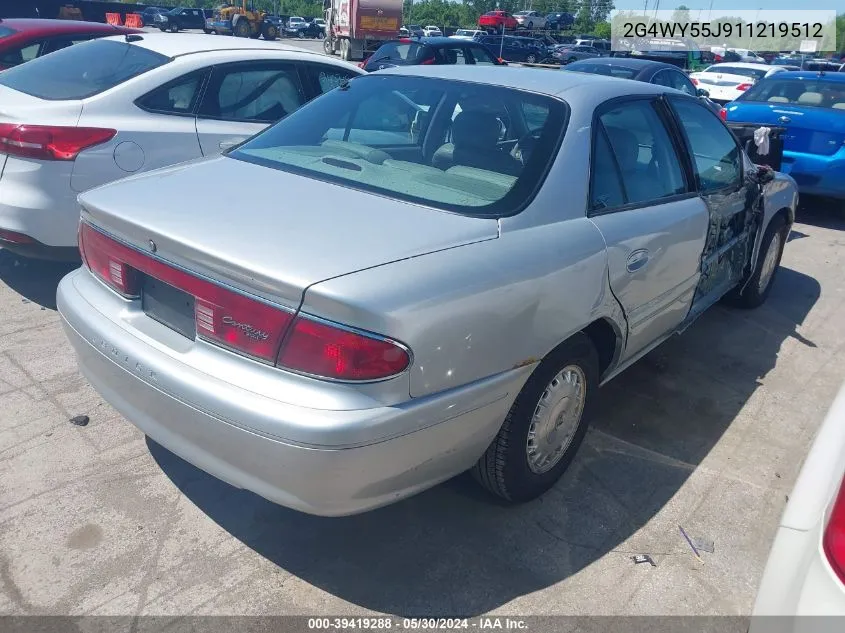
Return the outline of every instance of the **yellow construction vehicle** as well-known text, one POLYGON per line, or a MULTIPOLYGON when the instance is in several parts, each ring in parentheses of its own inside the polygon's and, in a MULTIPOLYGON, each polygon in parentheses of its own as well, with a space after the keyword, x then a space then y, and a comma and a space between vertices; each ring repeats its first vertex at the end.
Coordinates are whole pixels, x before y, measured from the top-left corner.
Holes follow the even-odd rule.
POLYGON ((262 11, 256 10, 252 0, 242 0, 240 6, 231 3, 218 7, 213 18, 209 19, 206 24, 206 30, 219 34, 233 35, 239 37, 246 37, 257 38, 262 36, 267 40, 275 40, 279 34, 278 29, 275 24, 265 19, 267 14, 262 11))

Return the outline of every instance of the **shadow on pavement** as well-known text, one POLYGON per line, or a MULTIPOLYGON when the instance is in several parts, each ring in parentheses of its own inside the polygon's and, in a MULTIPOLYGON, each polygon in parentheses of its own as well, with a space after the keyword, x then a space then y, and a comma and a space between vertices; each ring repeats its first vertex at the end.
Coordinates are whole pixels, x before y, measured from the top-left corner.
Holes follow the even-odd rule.
POLYGON ((842 201, 812 196, 801 196, 798 209, 796 213, 796 221, 818 227, 845 231, 845 205, 842 201))
POLYGON ((59 281, 67 274, 80 266, 80 263, 69 263, 30 259, 19 257, 6 250, 0 249, 0 280, 27 300, 31 301, 51 310, 56 310, 56 291, 59 281))
POLYGON ((680 337, 676 336, 603 388, 593 429, 565 478, 542 499, 517 507, 506 507, 487 496, 465 475, 398 504, 358 516, 335 519, 307 516, 275 505, 251 493, 235 489, 202 472, 148 439, 151 454, 174 484, 209 517, 242 542, 283 569, 325 591, 364 608, 399 615, 476 615, 492 610, 521 595, 543 589, 578 572, 633 535, 670 500, 721 437, 767 373, 774 367, 782 342, 793 336, 821 293, 816 279, 781 267, 767 305, 751 313, 716 306, 680 337))

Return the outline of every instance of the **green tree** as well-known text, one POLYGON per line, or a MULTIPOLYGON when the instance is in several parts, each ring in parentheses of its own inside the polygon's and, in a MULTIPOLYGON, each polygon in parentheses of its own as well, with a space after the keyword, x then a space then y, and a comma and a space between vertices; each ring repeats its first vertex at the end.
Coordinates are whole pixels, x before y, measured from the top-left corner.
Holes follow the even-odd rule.
POLYGON ((605 39, 609 39, 611 35, 611 24, 608 22, 602 22, 597 24, 594 30, 593 34, 600 38, 605 39))
POLYGON ((680 5, 674 10, 672 17, 672 23, 688 23, 690 20, 690 9, 684 5, 680 5))

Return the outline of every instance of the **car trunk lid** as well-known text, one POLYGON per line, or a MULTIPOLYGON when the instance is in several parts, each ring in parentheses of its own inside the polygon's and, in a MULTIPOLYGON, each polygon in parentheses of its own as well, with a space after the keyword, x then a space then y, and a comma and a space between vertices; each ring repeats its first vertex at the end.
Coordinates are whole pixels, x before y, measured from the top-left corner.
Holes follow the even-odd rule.
POLYGON ((698 80, 702 84, 714 86, 725 87, 735 86, 744 83, 753 84, 755 80, 751 77, 745 76, 744 75, 702 71, 702 72, 693 73, 691 77, 698 80))
POLYGON ((140 250, 154 249, 159 257, 194 272, 287 306, 298 307, 305 289, 315 283, 390 262, 497 237, 499 222, 449 213, 355 190, 226 157, 216 157, 138 175, 82 193, 83 218, 140 250))
POLYGON ((796 104, 740 101, 730 104, 727 109, 728 122, 744 122, 784 127, 787 131, 783 138, 784 151, 822 155, 833 155, 845 144, 845 110, 814 107, 803 107, 796 104))

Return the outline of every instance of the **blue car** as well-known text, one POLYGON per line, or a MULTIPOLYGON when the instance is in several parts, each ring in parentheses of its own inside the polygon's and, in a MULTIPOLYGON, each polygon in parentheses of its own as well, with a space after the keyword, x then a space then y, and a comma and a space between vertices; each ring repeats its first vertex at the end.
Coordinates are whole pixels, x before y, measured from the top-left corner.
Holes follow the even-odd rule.
POLYGON ((728 104, 721 112, 727 122, 748 123, 784 127, 782 171, 791 175, 798 185, 800 192, 845 200, 845 73, 832 73, 801 71, 788 71, 775 74, 756 83, 735 101, 728 104))

